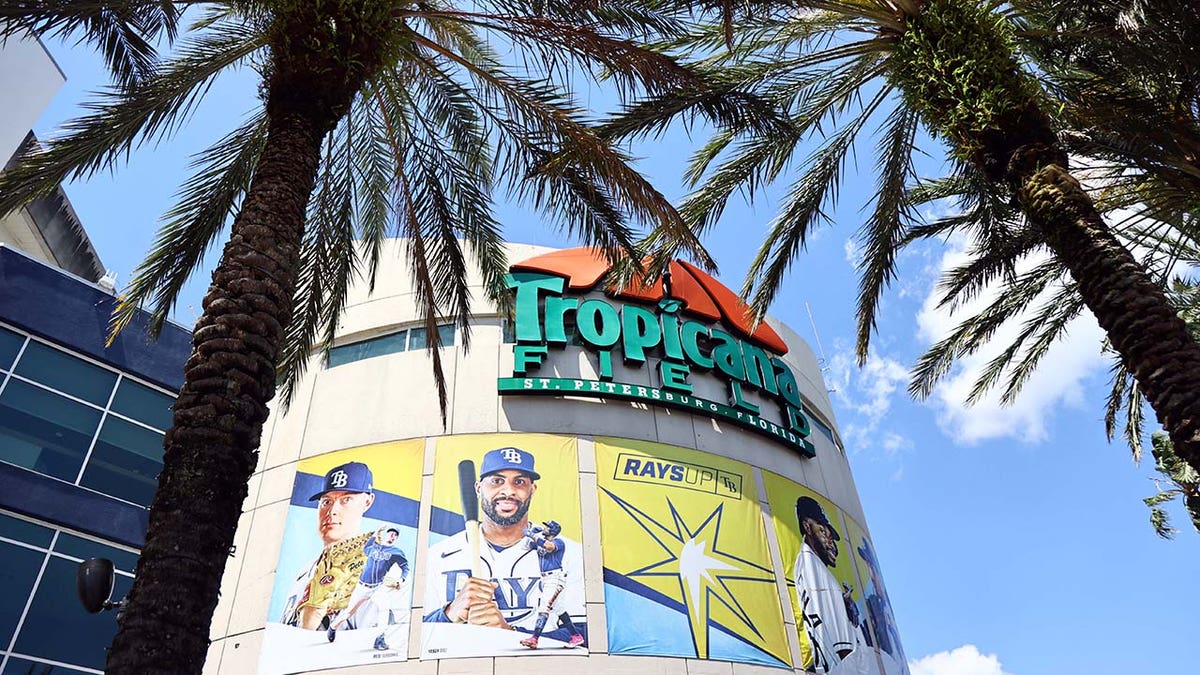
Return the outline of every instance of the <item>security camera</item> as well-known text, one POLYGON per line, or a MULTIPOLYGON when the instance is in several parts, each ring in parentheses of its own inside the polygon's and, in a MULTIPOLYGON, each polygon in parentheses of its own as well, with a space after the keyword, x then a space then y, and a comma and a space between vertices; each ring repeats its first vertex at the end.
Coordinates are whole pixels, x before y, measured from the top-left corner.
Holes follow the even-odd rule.
POLYGON ((102 558, 90 558, 80 563, 77 570, 77 590, 80 601, 87 612, 92 614, 111 609, 120 603, 113 604, 110 600, 115 581, 114 564, 111 560, 102 558))

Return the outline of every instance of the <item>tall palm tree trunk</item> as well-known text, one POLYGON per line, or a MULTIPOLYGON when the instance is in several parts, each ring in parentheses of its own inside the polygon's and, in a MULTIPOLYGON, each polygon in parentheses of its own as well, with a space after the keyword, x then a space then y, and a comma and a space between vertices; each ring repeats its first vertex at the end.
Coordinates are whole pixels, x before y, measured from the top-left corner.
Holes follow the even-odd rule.
POLYGON ((1162 290, 1107 228, 1090 198, 1063 163, 1040 163, 1041 167, 1024 178, 1019 191, 1022 207, 1031 223, 1038 228, 1049 248, 1071 273, 1084 300, 1155 411, 1159 421, 1172 437, 1178 456, 1200 471, 1200 348, 1187 330, 1186 324, 1171 306, 1162 290))
POLYGON ((275 387, 275 369, 285 328, 290 318, 307 205, 315 182, 323 137, 338 117, 330 111, 268 104, 268 135, 262 155, 203 304, 204 312, 195 327, 192 354, 185 367, 185 381, 174 408, 174 421, 165 438, 164 465, 150 513, 148 534, 107 662, 108 673, 199 673, 206 657, 211 620, 250 477, 255 468, 262 427, 275 387))
POLYGON ((929 127, 948 141, 954 154, 994 180, 1009 184, 1018 197, 1023 213, 1056 257, 1068 268, 1084 300, 1146 396, 1185 462, 1200 471, 1200 348, 1161 290, 1106 226, 1093 201, 1069 170, 1067 157, 1044 109, 1036 85, 1023 73, 1005 26, 988 4, 974 0, 924 0, 906 4, 917 10, 905 15, 889 79, 898 86, 929 127))

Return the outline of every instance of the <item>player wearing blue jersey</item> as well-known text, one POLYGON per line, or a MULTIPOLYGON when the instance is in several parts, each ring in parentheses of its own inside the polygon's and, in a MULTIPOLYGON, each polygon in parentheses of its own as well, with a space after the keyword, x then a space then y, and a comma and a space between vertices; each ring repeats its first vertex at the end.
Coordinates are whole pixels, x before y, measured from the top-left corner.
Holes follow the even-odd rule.
POLYGON ((343 628, 367 628, 385 626, 374 642, 374 649, 382 651, 388 649, 387 639, 388 627, 407 621, 407 605, 401 592, 408 577, 409 564, 402 550, 394 545, 400 533, 396 528, 389 528, 368 539, 363 548, 365 558, 362 573, 346 610, 338 620, 332 623, 328 631, 328 638, 331 642, 335 639, 337 630, 343 628))
MULTIPOLYGON (((566 573, 563 567, 563 560, 567 543, 557 537, 561 532, 561 526, 552 520, 545 522, 542 526, 532 525, 525 529, 524 533, 527 538, 526 548, 537 552, 541 574, 541 593, 538 604, 538 616, 531 637, 519 641, 524 647, 536 649, 550 614, 559 595, 566 585, 566 573)), ((568 647, 583 645, 584 639, 572 622, 568 613, 564 612, 559 615, 558 627, 569 631, 568 647)))
POLYGON ((523 449, 509 447, 489 451, 484 455, 475 489, 478 495, 481 513, 479 563, 484 572, 483 578, 473 577, 470 547, 465 532, 454 534, 431 547, 427 559, 424 623, 466 623, 533 634, 542 607, 555 606, 568 616, 560 630, 548 631, 542 637, 570 643, 574 634, 586 635, 586 613, 583 598, 583 575, 582 548, 579 543, 556 536, 552 538, 556 552, 550 559, 561 571, 561 582, 543 583, 544 548, 533 549, 525 532, 529 525, 528 513, 541 476, 534 470, 534 457, 523 449))

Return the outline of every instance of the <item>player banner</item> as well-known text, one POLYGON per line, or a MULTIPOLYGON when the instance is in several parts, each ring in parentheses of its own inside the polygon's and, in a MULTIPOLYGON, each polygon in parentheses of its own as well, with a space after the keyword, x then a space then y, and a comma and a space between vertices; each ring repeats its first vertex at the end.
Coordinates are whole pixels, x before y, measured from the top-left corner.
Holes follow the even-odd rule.
POLYGON ((901 644, 897 626, 886 589, 883 582, 882 572, 873 546, 860 526, 849 517, 844 517, 858 572, 859 588, 863 589, 861 606, 865 607, 865 617, 867 630, 863 631, 869 643, 879 650, 884 675, 908 675, 906 660, 901 644))
POLYGON ((575 438, 541 434, 483 434, 438 438, 436 449, 430 539, 425 575, 421 659, 487 656, 588 654, 577 446, 575 438))
POLYGON ((784 566, 801 649, 801 667, 810 672, 839 675, 878 675, 879 663, 870 643, 861 582, 857 579, 852 558, 855 554, 851 535, 844 526, 841 512, 828 500, 808 488, 765 470, 763 476, 784 566))
POLYGON ((286 673, 407 659, 412 577, 425 440, 418 439, 353 448, 299 461, 268 614, 259 667, 259 673, 286 673))
POLYGON ((598 437, 595 442, 609 653, 655 655, 722 660, 788 667, 791 661, 777 587, 751 467, 743 463, 697 451, 653 443, 598 437))

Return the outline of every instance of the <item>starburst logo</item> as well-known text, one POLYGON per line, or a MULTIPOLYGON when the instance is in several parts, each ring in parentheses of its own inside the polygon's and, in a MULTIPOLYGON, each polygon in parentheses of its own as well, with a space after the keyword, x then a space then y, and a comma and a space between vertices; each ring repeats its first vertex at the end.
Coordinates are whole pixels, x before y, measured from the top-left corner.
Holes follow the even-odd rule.
POLYGON ((731 551, 745 546, 748 534, 740 522, 726 525, 725 503, 689 518, 669 497, 664 500, 668 518, 658 518, 605 488, 604 493, 628 520, 632 532, 641 532, 645 538, 629 542, 630 549, 637 550, 646 564, 619 573, 623 576, 681 605, 687 621, 696 658, 713 658, 710 647, 717 632, 726 641, 733 638, 786 663, 786 657, 776 651, 780 646, 776 638, 781 618, 778 602, 767 604, 775 595, 775 577, 772 569, 731 551))

